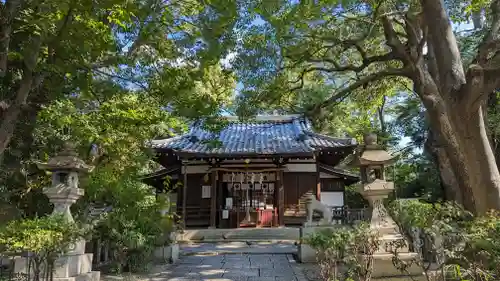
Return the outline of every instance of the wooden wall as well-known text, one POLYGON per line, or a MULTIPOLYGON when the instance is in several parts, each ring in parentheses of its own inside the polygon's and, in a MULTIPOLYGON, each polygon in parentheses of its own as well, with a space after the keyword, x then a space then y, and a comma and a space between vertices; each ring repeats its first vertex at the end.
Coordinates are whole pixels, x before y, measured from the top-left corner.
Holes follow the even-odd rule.
POLYGON ((316 182, 317 174, 314 172, 297 172, 293 173, 284 173, 284 182, 285 204, 285 225, 302 225, 306 220, 306 202, 310 194, 313 194, 316 187, 316 182))
POLYGON ((323 178, 319 181, 321 181, 321 191, 327 191, 325 192, 332 191, 330 192, 339 191, 344 191, 345 189, 344 181, 340 178, 323 178))
MULTIPOLYGON (((202 199, 202 185, 211 185, 210 174, 208 182, 203 181, 206 174, 189 174, 187 178, 186 207, 187 220, 186 223, 188 227, 193 227, 198 226, 202 227, 210 225, 210 198, 202 199)), ((181 215, 182 214, 182 210, 183 198, 182 200, 183 192, 182 188, 183 187, 179 188, 177 206, 178 214, 181 215)))

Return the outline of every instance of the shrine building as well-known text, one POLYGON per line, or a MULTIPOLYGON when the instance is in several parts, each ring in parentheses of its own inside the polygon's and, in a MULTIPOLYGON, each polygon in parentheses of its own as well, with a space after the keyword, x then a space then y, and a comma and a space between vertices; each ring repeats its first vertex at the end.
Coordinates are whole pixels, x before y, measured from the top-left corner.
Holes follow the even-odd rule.
POLYGON ((291 226, 302 225, 306 220, 306 202, 313 196, 324 204, 337 208, 343 208, 345 201, 345 186, 359 181, 358 175, 336 167, 340 162, 355 151, 357 144, 354 139, 333 137, 315 133, 309 120, 299 115, 282 115, 280 116, 258 116, 248 122, 240 122, 237 117, 227 117, 228 125, 217 135, 203 129, 201 122, 195 122, 186 134, 172 138, 152 141, 152 147, 157 155, 156 161, 161 164, 164 168, 143 178, 144 182, 155 187, 158 193, 168 191, 175 204, 174 209, 180 217, 181 223, 187 228, 198 228, 202 227, 221 228, 291 226), (217 145, 213 144, 215 138, 217 145))

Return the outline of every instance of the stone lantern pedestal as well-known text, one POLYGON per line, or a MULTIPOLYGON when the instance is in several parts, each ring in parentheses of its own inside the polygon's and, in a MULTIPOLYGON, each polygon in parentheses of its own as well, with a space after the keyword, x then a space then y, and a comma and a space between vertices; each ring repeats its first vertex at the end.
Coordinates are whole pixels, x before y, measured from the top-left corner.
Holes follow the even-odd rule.
MULTIPOLYGON (((399 232, 397 226, 384 206, 384 200, 394 191, 394 183, 386 181, 384 173, 385 166, 393 162, 393 157, 386 151, 381 146, 377 145, 377 139, 376 135, 370 134, 365 137, 365 144, 361 146, 356 158, 352 164, 358 166, 360 169, 361 182, 358 186, 358 190, 363 197, 369 202, 371 208, 370 229, 380 235, 380 245, 374 256, 374 266, 372 276, 373 278, 394 279, 394 277, 406 275, 395 268, 392 262, 391 242, 404 239, 404 238, 399 232)), ((409 261, 417 257, 418 253, 409 252, 408 247, 406 246, 400 249, 397 249, 399 258, 404 261, 409 261)), ((417 277, 422 275, 422 269, 415 265, 408 268, 408 272, 417 277)))
MULTIPOLYGON (((51 159, 46 163, 36 163, 40 169, 48 171, 52 173, 52 185, 43 190, 46 195, 54 206, 53 214, 62 214, 65 219, 70 222, 74 222, 70 209, 71 205, 75 203, 84 193, 83 189, 78 188, 78 180, 80 174, 90 172, 93 168, 88 166, 80 159, 77 156, 72 145, 66 144, 63 150, 55 157, 51 159)), ((93 254, 89 253, 85 253, 85 240, 82 239, 71 246, 66 253, 55 261, 53 269, 53 277, 54 281, 85 281, 89 280, 96 281, 100 280, 100 271, 92 271, 92 264, 93 254)), ((28 267, 34 269, 28 266, 28 259, 22 257, 16 259, 14 271, 18 273, 28 274, 28 267)), ((42 268, 41 279, 45 276, 45 268, 42 268)), ((29 272, 31 276, 33 272, 29 272)))

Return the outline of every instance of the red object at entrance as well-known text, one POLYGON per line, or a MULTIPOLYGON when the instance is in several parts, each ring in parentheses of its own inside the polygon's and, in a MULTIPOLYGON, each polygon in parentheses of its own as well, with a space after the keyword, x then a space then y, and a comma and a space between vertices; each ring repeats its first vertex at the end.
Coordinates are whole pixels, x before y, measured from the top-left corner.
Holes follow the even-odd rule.
POLYGON ((273 226, 274 217, 276 214, 276 208, 272 209, 261 209, 257 210, 258 212, 258 220, 257 227, 269 227, 273 226))

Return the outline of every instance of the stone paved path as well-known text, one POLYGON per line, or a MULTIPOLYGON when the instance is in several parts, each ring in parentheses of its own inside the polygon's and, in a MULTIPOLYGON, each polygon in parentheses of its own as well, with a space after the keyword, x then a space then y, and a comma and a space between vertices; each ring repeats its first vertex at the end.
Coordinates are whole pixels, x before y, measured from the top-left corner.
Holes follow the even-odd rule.
POLYGON ((226 254, 206 256, 200 255, 184 256, 176 265, 166 265, 162 267, 157 267, 153 273, 149 277, 149 281, 253 281, 316 281, 316 269, 306 265, 297 264, 291 254, 226 254))

